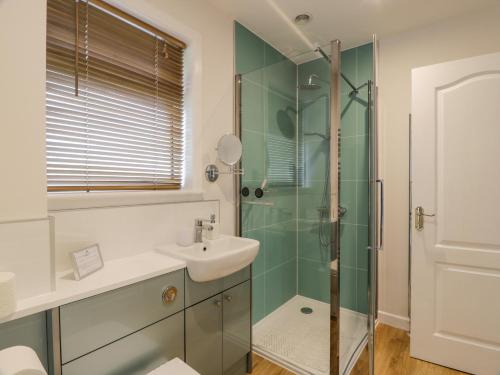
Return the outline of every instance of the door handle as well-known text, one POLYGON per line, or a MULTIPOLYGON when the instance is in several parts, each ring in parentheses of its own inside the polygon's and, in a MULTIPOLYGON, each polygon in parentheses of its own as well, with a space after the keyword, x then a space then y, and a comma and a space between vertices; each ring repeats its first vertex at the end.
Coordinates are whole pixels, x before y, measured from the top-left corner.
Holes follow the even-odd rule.
POLYGON ((376 182, 380 184, 380 215, 379 234, 377 250, 383 250, 384 234, 384 223, 385 219, 384 212, 384 196, 385 198, 384 189, 384 180, 382 179, 377 179, 376 182))
POLYGON ((429 217, 433 217, 436 215, 434 214, 425 214, 424 210, 422 206, 419 206, 415 208, 415 227, 417 231, 422 231, 424 228, 424 218, 425 216, 429 217))

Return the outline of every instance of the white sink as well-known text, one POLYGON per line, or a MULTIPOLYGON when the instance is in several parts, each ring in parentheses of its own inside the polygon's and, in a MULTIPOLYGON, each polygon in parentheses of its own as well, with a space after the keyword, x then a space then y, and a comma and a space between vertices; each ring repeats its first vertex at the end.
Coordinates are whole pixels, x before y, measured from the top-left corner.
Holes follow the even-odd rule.
POLYGON ((221 236, 214 240, 208 240, 202 243, 196 243, 190 246, 185 247, 177 245, 165 245, 157 247, 156 251, 186 262, 188 271, 191 279, 197 282, 206 282, 224 277, 238 271, 251 264, 257 256, 259 249, 259 241, 245 238, 230 236, 221 236))

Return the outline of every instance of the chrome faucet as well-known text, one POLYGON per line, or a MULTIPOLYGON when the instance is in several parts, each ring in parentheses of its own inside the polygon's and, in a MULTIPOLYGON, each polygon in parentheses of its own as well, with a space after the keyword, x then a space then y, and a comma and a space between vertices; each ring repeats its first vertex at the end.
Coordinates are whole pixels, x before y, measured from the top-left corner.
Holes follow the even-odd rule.
POLYGON ((195 219, 195 236, 194 241, 195 243, 199 243, 203 242, 203 230, 212 231, 213 229, 213 225, 210 225, 215 223, 216 218, 215 214, 211 214, 209 220, 200 219, 200 218, 195 219), (209 224, 203 224, 207 222, 211 223, 209 224))

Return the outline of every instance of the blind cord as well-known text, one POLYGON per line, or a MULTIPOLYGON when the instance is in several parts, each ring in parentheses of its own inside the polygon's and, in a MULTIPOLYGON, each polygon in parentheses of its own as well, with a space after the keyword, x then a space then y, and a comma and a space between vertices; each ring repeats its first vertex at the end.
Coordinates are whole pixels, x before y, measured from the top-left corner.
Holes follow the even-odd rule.
POLYGON ((89 0, 86 1, 85 16, 85 30, 84 34, 85 52, 85 95, 84 99, 85 117, 85 157, 86 161, 85 166, 85 176, 87 189, 88 193, 90 190, 90 186, 88 166, 89 158, 89 105, 88 101, 89 95, 88 91, 89 89, 89 28, 89 0))
POLYGON ((79 4, 79 0, 76 0, 75 3, 75 96, 78 97, 79 93, 79 44, 80 46, 79 39, 79 10, 80 6, 79 4))
MULTIPOLYGON (((155 107, 154 112, 155 120, 155 124, 158 124, 158 112, 159 90, 159 41, 157 37, 155 37, 155 48, 154 65, 155 87, 155 107)), ((155 161, 154 177, 153 184, 156 186, 158 183, 158 164, 156 160, 155 161)))

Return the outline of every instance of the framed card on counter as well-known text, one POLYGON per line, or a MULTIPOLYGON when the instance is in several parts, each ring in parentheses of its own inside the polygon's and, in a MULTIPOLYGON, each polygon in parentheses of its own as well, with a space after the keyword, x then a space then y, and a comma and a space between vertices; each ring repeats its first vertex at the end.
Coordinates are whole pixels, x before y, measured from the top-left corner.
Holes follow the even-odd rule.
POLYGON ((74 251, 70 254, 73 266, 74 274, 76 280, 80 280, 96 272, 104 267, 104 264, 101 252, 98 244, 95 244, 86 248, 74 251))

